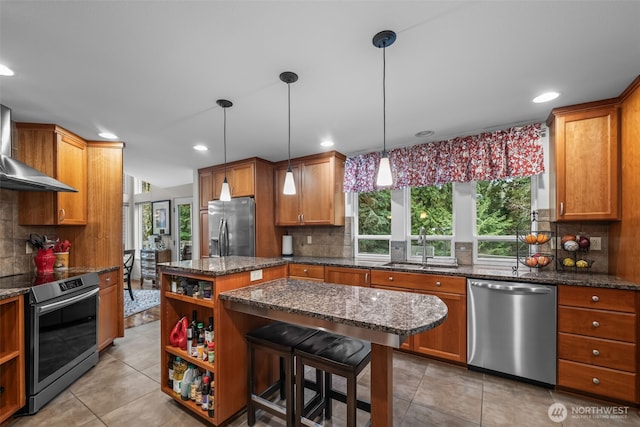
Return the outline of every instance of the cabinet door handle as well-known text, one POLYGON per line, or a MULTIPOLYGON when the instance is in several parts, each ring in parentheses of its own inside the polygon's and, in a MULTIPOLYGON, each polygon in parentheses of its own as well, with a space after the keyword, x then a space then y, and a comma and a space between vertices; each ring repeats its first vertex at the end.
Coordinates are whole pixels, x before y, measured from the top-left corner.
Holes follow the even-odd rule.
POLYGON ((598 321, 594 321, 593 320, 592 325, 597 328, 597 327, 601 326, 600 325, 598 321))
POLYGON ((592 380, 593 384, 598 385, 600 382, 600 380, 596 377, 595 376, 592 380))
POLYGON ((563 216, 564 214, 564 203, 562 202, 560 202, 560 215, 563 216))
POLYGON ((365 281, 364 279, 365 284, 369 284, 369 273, 365 273, 365 281))
POLYGON ((438 287, 442 286, 441 285, 441 282, 439 281, 438 281, 434 284, 438 287))
POLYGON ((301 222, 304 222, 304 214, 300 214, 301 220, 301 222))
POLYGON ((58 217, 59 222, 60 222, 64 221, 66 214, 64 209, 62 208, 60 209, 59 210, 59 219, 58 217))
POLYGON ((596 349, 594 349, 593 348, 592 353, 594 356, 599 356, 600 352, 596 349))
POLYGON ((109 283, 111 281, 110 277, 108 277, 105 279, 106 283, 109 283))
POLYGON ((595 296, 591 296, 593 297, 591 298, 593 302, 597 302, 599 301, 599 297, 597 295, 593 295, 595 296))

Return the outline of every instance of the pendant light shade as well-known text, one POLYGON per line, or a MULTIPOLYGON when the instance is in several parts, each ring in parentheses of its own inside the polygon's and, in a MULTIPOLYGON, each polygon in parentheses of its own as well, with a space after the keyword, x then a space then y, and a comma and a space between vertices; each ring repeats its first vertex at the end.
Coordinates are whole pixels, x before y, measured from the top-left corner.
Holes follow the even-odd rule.
POLYGON ((386 48, 394 43, 396 39, 396 33, 390 30, 386 30, 378 33, 372 38, 373 45, 383 50, 383 149, 378 168, 376 183, 377 187, 388 187, 392 185, 393 181, 390 163, 386 149, 386 48))
POLYGON ((287 84, 288 92, 288 168, 285 177, 283 192, 286 195, 295 195, 296 191, 294 179, 290 161, 291 135, 291 108, 290 85, 298 80, 298 75, 292 72, 284 72, 279 75, 280 80, 287 84))
POLYGON ((224 148, 224 179, 221 187, 220 196, 220 201, 231 201, 231 190, 227 179, 226 172, 226 167, 227 163, 226 156, 226 109, 233 105, 231 101, 221 99, 216 101, 219 106, 223 108, 224 116, 223 134, 224 148))

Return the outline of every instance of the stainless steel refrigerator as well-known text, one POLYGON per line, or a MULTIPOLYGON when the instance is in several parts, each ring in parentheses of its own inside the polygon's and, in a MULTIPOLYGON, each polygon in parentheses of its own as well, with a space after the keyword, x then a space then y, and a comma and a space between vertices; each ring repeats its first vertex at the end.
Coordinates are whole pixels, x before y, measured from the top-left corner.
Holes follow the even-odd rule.
POLYGON ((255 256, 255 200, 251 197, 233 198, 228 203, 217 200, 208 202, 209 226, 209 257, 232 256, 255 256))

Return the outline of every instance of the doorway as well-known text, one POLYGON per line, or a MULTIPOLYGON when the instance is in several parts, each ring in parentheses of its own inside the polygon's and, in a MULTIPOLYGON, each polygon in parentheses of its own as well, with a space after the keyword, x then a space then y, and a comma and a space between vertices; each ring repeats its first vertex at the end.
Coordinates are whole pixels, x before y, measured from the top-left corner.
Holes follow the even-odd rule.
POLYGON ((176 243, 176 248, 178 253, 177 260, 179 261, 192 260, 192 197, 188 198, 179 198, 175 199, 176 212, 174 225, 175 235, 177 236, 176 243))

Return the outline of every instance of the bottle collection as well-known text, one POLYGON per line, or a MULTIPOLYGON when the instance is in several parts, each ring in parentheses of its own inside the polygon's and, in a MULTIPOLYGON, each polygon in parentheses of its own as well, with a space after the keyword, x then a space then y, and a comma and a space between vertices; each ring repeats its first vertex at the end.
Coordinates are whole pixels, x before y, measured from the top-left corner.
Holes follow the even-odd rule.
POLYGON ((213 321, 213 317, 210 315, 208 325, 205 329, 203 322, 199 322, 197 318, 197 311, 193 309, 191 322, 186 330, 187 342, 186 350, 188 355, 204 361, 215 362, 215 341, 213 321))
POLYGON ((215 389, 214 374, 208 370, 203 371, 193 364, 189 363, 180 357, 171 355, 169 359, 168 368, 168 387, 171 388, 177 397, 184 401, 190 400, 204 411, 207 411, 209 417, 213 418, 215 414, 214 410, 215 404, 215 389))

